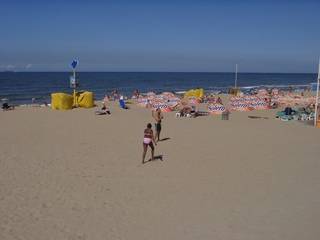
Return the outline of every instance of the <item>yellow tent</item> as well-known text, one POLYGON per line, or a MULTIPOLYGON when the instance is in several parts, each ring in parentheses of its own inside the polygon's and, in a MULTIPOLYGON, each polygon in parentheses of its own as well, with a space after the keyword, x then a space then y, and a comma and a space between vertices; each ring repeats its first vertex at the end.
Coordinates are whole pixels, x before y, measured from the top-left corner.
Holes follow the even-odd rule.
POLYGON ((94 100, 93 93, 91 92, 86 92, 88 91, 81 93, 77 96, 77 103, 79 107, 86 108, 90 108, 94 107, 94 100))
POLYGON ((186 92, 184 96, 186 98, 191 97, 195 97, 199 99, 204 97, 204 89, 200 88, 202 89, 192 89, 186 92))
POLYGON ((51 105, 52 109, 59 110, 69 110, 75 107, 90 108, 94 107, 94 97, 92 92, 86 92, 88 91, 80 93, 75 93, 74 96, 68 94, 62 93, 52 93, 51 96, 51 105))
POLYGON ((73 105, 73 96, 68 94, 62 93, 52 93, 51 96, 51 105, 52 109, 59 110, 68 110, 72 109, 73 105))

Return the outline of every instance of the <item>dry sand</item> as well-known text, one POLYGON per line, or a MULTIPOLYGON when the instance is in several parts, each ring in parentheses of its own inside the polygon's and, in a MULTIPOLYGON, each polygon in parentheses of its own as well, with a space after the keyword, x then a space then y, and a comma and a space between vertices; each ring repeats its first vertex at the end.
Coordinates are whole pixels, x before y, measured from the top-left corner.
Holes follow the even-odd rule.
POLYGON ((320 234, 320 130, 299 122, 283 122, 273 118, 275 111, 259 111, 247 113, 232 113, 230 121, 221 121, 219 116, 200 117, 195 119, 182 118, 177 120, 173 113, 165 114, 162 137, 171 138, 159 143, 156 149, 156 155, 163 155, 163 159, 141 164, 143 130, 147 123, 152 121, 150 111, 133 106, 129 111, 121 110, 113 106, 111 116, 96 116, 93 109, 78 109, 70 111, 54 111, 43 108, 22 108, 8 112, 0 112, 1 131, 0 146, 0 239, 53 240, 76 239, 80 240, 123 239, 137 240, 190 239, 243 240, 319 240, 320 234), (266 116, 270 119, 248 119, 248 115, 266 116))

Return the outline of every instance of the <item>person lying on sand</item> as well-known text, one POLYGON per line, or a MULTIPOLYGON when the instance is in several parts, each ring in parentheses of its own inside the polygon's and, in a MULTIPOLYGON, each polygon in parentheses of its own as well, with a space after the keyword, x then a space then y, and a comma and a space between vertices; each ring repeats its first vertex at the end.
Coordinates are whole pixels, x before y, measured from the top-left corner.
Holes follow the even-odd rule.
POLYGON ((290 106, 287 106, 284 110, 285 115, 291 115, 295 113, 295 109, 294 111, 290 106))
POLYGON ((106 114, 110 115, 111 113, 109 109, 103 101, 103 104, 101 110, 96 111, 95 114, 98 115, 106 115, 106 114))
POLYGON ((196 115, 195 107, 193 105, 192 107, 188 106, 184 106, 180 111, 180 113, 179 111, 181 117, 187 116, 188 117, 195 117, 196 115))
POLYGON ((147 127, 144 131, 143 148, 142 164, 144 164, 145 160, 145 158, 147 151, 149 145, 151 149, 151 160, 155 159, 154 158, 154 147, 153 142, 156 146, 157 144, 155 140, 153 132, 151 123, 149 123, 148 122, 147 127))
POLYGON ((12 106, 7 103, 3 103, 2 106, 3 111, 14 110, 14 106, 12 106))
POLYGON ((184 106, 180 111, 181 116, 183 116, 187 114, 191 113, 191 107, 189 106, 184 106))

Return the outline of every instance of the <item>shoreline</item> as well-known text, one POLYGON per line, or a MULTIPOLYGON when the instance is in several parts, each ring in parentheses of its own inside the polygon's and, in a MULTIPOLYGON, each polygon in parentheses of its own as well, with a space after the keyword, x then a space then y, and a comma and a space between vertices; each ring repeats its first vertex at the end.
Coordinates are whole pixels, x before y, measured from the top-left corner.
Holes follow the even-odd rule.
MULTIPOLYGON (((244 93, 248 93, 252 91, 265 88, 266 89, 277 89, 286 91, 291 90, 297 93, 299 93, 311 89, 312 83, 308 84, 286 85, 265 85, 245 86, 241 86, 238 88, 244 92, 244 93)), ((214 94, 215 95, 224 94, 228 94, 228 90, 232 87, 228 86, 230 87, 215 87, 204 89, 205 93, 208 95, 214 94)), ((1 103, 8 102, 13 103, 13 104, 17 103, 19 104, 15 106, 28 105, 32 105, 31 100, 32 99, 28 100, 27 99, 18 101, 13 99, 13 100, 6 98, 1 98, 1 103)), ((35 100, 41 103, 34 103, 39 105, 44 104, 44 102, 50 103, 51 101, 51 96, 45 96, 47 97, 36 98, 35 100)), ((178 95, 182 95, 190 89, 187 89, 183 90, 176 90, 168 91, 178 95)), ((105 95, 101 95, 96 96, 94 92, 95 100, 95 101, 99 101, 104 98, 105 95)), ((125 95, 124 93, 124 96, 128 98, 126 99, 131 99, 131 95, 129 94, 125 95)), ((145 96, 148 92, 144 92, 140 94, 145 96)), ((72 89, 68 90, 71 94, 72 90, 72 89)), ((161 93, 161 91, 156 91, 156 93, 161 93)), ((79 91, 86 91, 84 90, 76 90, 79 91)), ((312 90, 311 93, 313 93, 314 94, 312 90)))

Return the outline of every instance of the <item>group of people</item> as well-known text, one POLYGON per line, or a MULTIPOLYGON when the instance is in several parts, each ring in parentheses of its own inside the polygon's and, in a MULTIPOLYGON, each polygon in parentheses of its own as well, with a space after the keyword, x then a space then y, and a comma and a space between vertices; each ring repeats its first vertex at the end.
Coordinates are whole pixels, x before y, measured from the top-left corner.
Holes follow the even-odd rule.
MULTIPOLYGON (((151 160, 154 160, 155 145, 157 145, 157 142, 161 141, 160 136, 162 127, 161 125, 163 118, 163 114, 160 108, 157 109, 152 111, 152 116, 155 122, 154 129, 155 127, 155 134, 152 128, 152 124, 148 122, 146 129, 144 130, 143 145, 142 164, 144 164, 148 148, 150 147, 151 151, 151 160)), ((128 108, 125 104, 123 96, 119 95, 117 91, 115 91, 117 90, 113 91, 111 95, 112 97, 106 95, 102 102, 102 106, 101 109, 94 112, 98 115, 112 114, 111 113, 109 107, 107 106, 109 101, 112 100, 119 100, 119 104, 121 108, 128 109, 128 108)), ((135 97, 139 97, 140 94, 138 90, 135 90, 134 95, 135 97)))
POLYGON ((179 112, 177 113, 178 115, 176 116, 182 117, 186 116, 187 117, 196 117, 197 111, 196 112, 196 107, 194 106, 185 105, 187 106, 183 106, 179 112))
POLYGON ((156 133, 154 135, 152 128, 152 124, 150 123, 147 124, 147 128, 144 130, 143 147, 142 164, 146 163, 145 162, 145 159, 148 147, 152 148, 151 149, 151 160, 155 159, 154 158, 154 153, 155 147, 153 146, 158 144, 156 143, 160 141, 160 135, 162 127, 161 125, 163 117, 163 115, 160 109, 159 108, 154 111, 152 111, 152 117, 154 118, 155 122, 155 129, 156 133))
POLYGON ((95 111, 96 115, 102 115, 111 114, 109 107, 107 106, 110 100, 119 102, 119 107, 123 109, 129 109, 129 108, 126 104, 124 97, 121 95, 120 95, 116 90, 112 92, 111 96, 107 95, 106 94, 102 102, 102 106, 100 110, 95 111))
POLYGON ((207 96, 206 95, 203 99, 204 104, 205 103, 212 104, 220 104, 222 105, 223 103, 221 98, 219 97, 216 98, 215 96, 211 95, 207 96))

